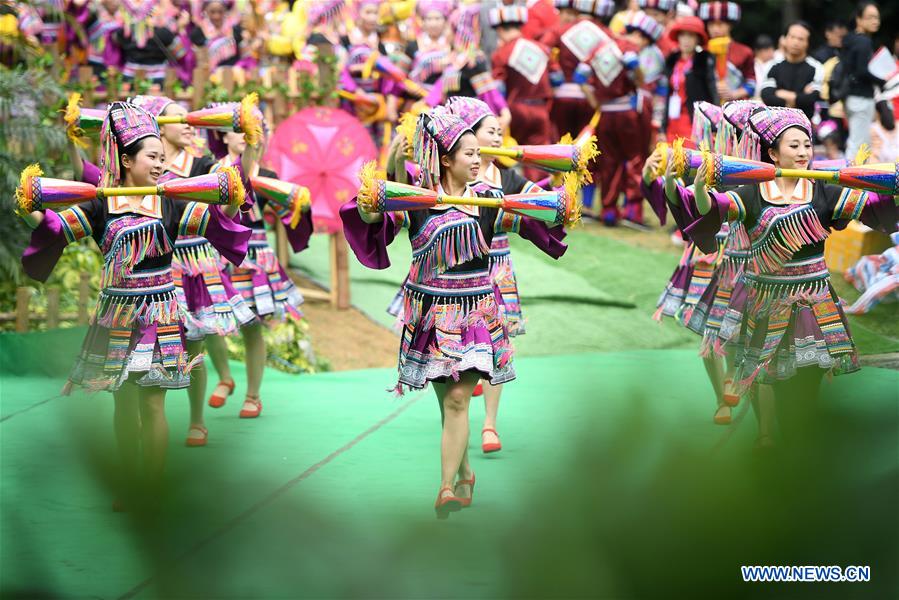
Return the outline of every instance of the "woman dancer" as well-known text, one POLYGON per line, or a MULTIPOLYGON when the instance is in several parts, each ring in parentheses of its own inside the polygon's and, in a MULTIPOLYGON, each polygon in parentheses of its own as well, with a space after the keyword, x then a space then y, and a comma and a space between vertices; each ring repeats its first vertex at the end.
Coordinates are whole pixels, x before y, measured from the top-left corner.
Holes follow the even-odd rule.
MULTIPOLYGON (((720 263, 727 231, 719 232, 719 247, 715 252, 705 253, 688 241, 685 245, 680 261, 657 303, 657 310, 652 317, 660 322, 665 317, 672 317, 680 324, 686 327, 691 320, 694 309, 708 288, 720 263)), ((716 134, 723 117, 721 107, 705 102, 697 102, 694 109, 693 140, 698 146, 711 148, 715 141, 716 134)), ((702 357, 704 366, 714 391, 718 408, 714 417, 714 423, 725 425, 731 422, 730 410, 724 410, 723 367, 714 355, 702 357)), ((662 190, 657 188, 655 194, 645 186, 654 178, 652 169, 658 167, 659 154, 655 153, 644 167, 643 196, 650 200, 651 205, 661 210, 660 219, 664 218, 665 203, 661 198, 662 190)))
MULTIPOLYGON (((204 348, 203 340, 209 335, 225 335, 236 332, 241 326, 254 321, 255 314, 232 285, 228 277, 222 275, 222 258, 213 245, 202 236, 181 232, 175 242, 173 265, 174 280, 178 297, 188 316, 185 323, 188 351, 192 354, 201 354, 204 348)), ((165 166, 161 181, 195 176, 210 173, 215 161, 210 155, 197 155, 193 149, 194 129, 186 124, 167 124, 160 127, 165 154, 165 166)), ((186 444, 192 447, 205 446, 208 442, 208 431, 205 426, 203 412, 206 401, 207 374, 205 364, 200 364, 195 371, 188 392, 191 418, 186 444)), ((187 113, 184 108, 166 97, 140 96, 133 100, 156 116, 179 116, 187 113)), ((253 158, 248 151, 247 160, 253 158)))
MULTIPOLYGON (((491 276, 501 295, 503 312, 509 336, 514 337, 525 333, 517 283, 511 258, 508 236, 505 232, 495 232, 490 247, 490 270, 491 276)), ((463 120, 474 133, 480 146, 502 147, 503 130, 497 117, 486 103, 478 99, 463 97, 453 97, 445 104, 448 110, 463 120)), ((515 194, 541 190, 538 186, 509 169, 500 170, 495 165, 493 156, 481 155, 478 181, 492 188, 501 190, 503 194, 515 194)), ((482 430, 482 451, 488 454, 502 449, 496 426, 499 402, 503 385, 493 385, 485 380, 482 384, 485 403, 485 418, 482 430)), ((556 230, 560 241, 564 236, 561 226, 556 230)))
MULTIPOLYGON (((257 318, 239 327, 246 351, 247 393, 238 417, 255 418, 261 414, 260 389, 267 355, 261 326, 264 320, 283 322, 287 317, 300 318, 299 307, 303 301, 302 296, 279 262, 267 239, 262 212, 268 205, 284 223, 287 238, 294 252, 299 252, 307 248, 312 232, 312 220, 308 210, 308 192, 305 197, 297 193, 292 206, 280 206, 267 203, 264 197, 257 194, 251 196, 252 205, 241 211, 240 222, 252 230, 247 257, 242 264, 222 273, 223 280, 229 279, 257 318), (306 205, 306 212, 294 227, 291 223, 294 213, 303 209, 302 203, 306 205)), ((206 346, 220 380, 208 402, 212 408, 221 408, 236 386, 230 370, 224 336, 213 334, 206 338, 206 346)), ((210 148, 215 155, 221 157, 212 170, 240 164, 247 145, 243 133, 210 131, 210 148)), ((275 172, 261 168, 254 162, 248 175, 278 178, 275 172)))
MULTIPOLYGON (((669 172, 665 180, 666 195, 673 204, 683 206, 690 222, 685 231, 699 246, 708 246, 724 220, 741 221, 747 229, 750 245, 749 267, 744 274, 749 296, 740 327, 742 343, 736 354, 735 392, 740 395, 754 382, 773 384, 779 425, 786 436, 800 433, 816 403, 821 377, 826 373, 837 375, 858 371, 858 357, 839 299, 832 286, 823 254, 824 244, 831 228, 843 228, 848 220, 855 219, 888 233, 896 230, 899 213, 896 198, 794 177, 781 177, 763 184, 742 186, 728 193, 709 192, 705 186, 706 167, 697 170, 693 192, 677 184, 669 172)), ((755 110, 748 120, 762 144, 762 157, 780 168, 805 170, 812 158, 811 123, 801 110, 766 106, 755 110)))
MULTIPOLYGON (((137 476, 143 468, 147 483, 159 484, 164 466, 169 433, 164 411, 165 390, 187 388, 191 372, 203 358, 186 350, 185 325, 176 297, 171 266, 175 238, 181 233, 206 236, 231 263, 239 264, 246 254, 250 230, 230 220, 237 212, 237 205, 222 210, 194 202, 186 203, 156 196, 99 198, 61 211, 35 211, 23 216, 33 230, 31 244, 21 258, 26 272, 35 279, 45 280, 68 243, 92 236, 104 254, 102 288, 88 334, 64 392, 68 393, 74 385, 113 392, 115 400, 114 423, 118 447, 127 475, 137 476)), ((140 107, 118 101, 111 106, 101 132, 101 183, 105 186, 156 186, 164 167, 164 151, 155 119, 140 107)))
MULTIPOLYGON (((557 259, 567 247, 551 237, 543 224, 496 209, 441 206, 431 209, 385 215, 366 213, 354 200, 341 207, 341 214, 349 244, 363 264, 372 268, 386 268, 390 263, 385 250, 401 226, 409 229, 414 256, 404 291, 403 331, 399 356, 399 381, 395 389, 401 393, 404 388, 421 389, 432 382, 443 416, 440 486, 435 506, 439 519, 471 503, 475 477, 468 459, 469 416, 468 411, 471 396, 479 377, 498 385, 513 379, 512 350, 489 272, 490 241, 497 231, 515 231, 557 259)), ((452 195, 476 196, 469 183, 477 179, 480 167, 477 138, 461 119, 439 108, 420 116, 415 130, 414 159, 422 168, 422 184, 452 195)))

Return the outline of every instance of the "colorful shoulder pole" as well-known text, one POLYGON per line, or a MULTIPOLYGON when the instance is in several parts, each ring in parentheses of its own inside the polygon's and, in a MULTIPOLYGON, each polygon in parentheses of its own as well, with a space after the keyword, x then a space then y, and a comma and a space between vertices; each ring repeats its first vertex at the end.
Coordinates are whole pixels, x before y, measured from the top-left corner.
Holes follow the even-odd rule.
MULTIPOLYGON (((258 94, 250 93, 239 102, 226 103, 219 106, 198 110, 179 116, 157 116, 156 120, 159 125, 185 123, 198 128, 204 128, 244 133, 248 144, 256 146, 263 136, 262 114, 258 107, 258 94)), ((69 98, 64 117, 69 138, 82 147, 87 145, 83 138, 88 135, 98 133, 106 115, 106 110, 86 109, 80 106, 81 98, 80 94, 74 92, 69 98)))
POLYGON ((892 163, 884 163, 847 167, 834 171, 791 169, 776 169, 777 177, 791 177, 812 179, 824 181, 845 187, 894 196, 899 195, 899 161, 892 163))
POLYGON ((198 128, 206 128, 224 131, 231 131, 245 134, 247 143, 256 146, 263 136, 262 121, 262 115, 258 107, 258 94, 254 92, 245 96, 240 102, 228 103, 218 106, 198 110, 179 116, 158 116, 157 121, 160 125, 185 123, 198 128))
POLYGON ((238 206, 244 202, 245 190, 236 167, 227 167, 210 174, 189 178, 172 180, 155 186, 137 187, 97 187, 86 183, 42 177, 42 171, 38 165, 31 165, 23 170, 20 177, 20 183, 15 192, 17 210, 21 213, 28 213, 43 209, 57 210, 96 198, 103 198, 115 196, 135 196, 158 195, 179 200, 222 205, 238 206))
POLYGON ((500 208, 513 213, 533 218, 556 225, 573 225, 580 220, 580 206, 577 197, 577 178, 570 174, 563 187, 555 190, 524 194, 509 195, 502 198, 465 197, 439 194, 433 190, 386 180, 378 176, 375 163, 371 162, 365 165, 360 175, 361 186, 357 196, 357 202, 365 211, 373 213, 418 210, 425 210, 441 205, 474 206, 494 208, 500 208))
POLYGON ((569 136, 562 139, 570 142, 566 144, 538 145, 524 145, 506 148, 481 147, 480 152, 487 155, 511 158, 540 168, 552 172, 576 172, 580 181, 585 182, 592 181, 592 176, 586 165, 599 154, 596 144, 596 137, 591 135, 580 144, 574 144, 569 136))
POLYGON ((695 176, 696 172, 703 163, 707 163, 706 185, 710 187, 732 186, 759 183, 773 180, 777 174, 774 165, 768 163, 713 153, 708 151, 688 149, 684 147, 684 140, 680 137, 670 146, 664 142, 657 145, 662 151, 662 158, 656 176, 664 175, 668 162, 673 162, 673 173, 675 177, 686 179, 695 176))
POLYGON ((308 212, 311 207, 310 189, 300 185, 272 178, 260 176, 251 176, 250 181, 254 192, 258 194, 276 206, 279 216, 286 216, 289 212, 291 216, 289 225, 292 229, 296 227, 300 220, 303 212, 308 212))

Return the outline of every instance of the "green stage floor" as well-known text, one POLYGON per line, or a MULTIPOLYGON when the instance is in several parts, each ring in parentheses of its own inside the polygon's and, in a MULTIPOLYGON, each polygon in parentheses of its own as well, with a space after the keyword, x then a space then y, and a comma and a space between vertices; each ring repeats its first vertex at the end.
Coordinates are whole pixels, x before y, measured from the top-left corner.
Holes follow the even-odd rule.
MULTIPOLYGON (((873 583, 842 585, 844 595, 881 597, 896 584, 895 554, 899 461, 899 372, 871 368, 824 384, 824 419, 834 424, 833 435, 815 459, 753 458, 750 449, 756 429, 751 413, 730 428, 711 425, 712 399, 701 365, 692 349, 528 357, 518 360, 519 378, 506 387, 499 427, 505 448, 494 457, 483 457, 473 433, 471 450, 478 479, 473 507, 440 523, 431 509, 438 485, 439 417, 431 391, 396 399, 384 390, 394 383, 393 369, 292 376, 270 370, 266 373, 263 416, 255 421, 238 420, 239 400, 209 413, 210 445, 192 450, 181 445, 188 424, 186 392, 171 392, 166 403, 171 429, 170 488, 161 517, 148 527, 110 509, 111 492, 102 481, 114 458, 109 395, 55 397, 61 381, 38 376, 3 376, 0 430, 2 525, 0 568, 4 596, 119 598, 467 597, 695 597, 703 589, 725 598, 760 594, 766 587, 740 583, 740 564, 871 564, 873 583)), ((823 587, 770 587, 782 594, 822 596, 823 587)), ((475 400, 471 428, 479 430, 484 408, 475 400)))

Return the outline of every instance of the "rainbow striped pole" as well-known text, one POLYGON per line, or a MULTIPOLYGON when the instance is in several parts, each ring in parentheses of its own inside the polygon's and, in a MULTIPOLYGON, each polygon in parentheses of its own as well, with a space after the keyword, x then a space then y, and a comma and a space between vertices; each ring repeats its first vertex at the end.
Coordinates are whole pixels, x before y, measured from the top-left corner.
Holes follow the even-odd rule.
POLYGON ((827 182, 845 187, 894 196, 899 195, 899 161, 892 163, 885 163, 846 167, 835 171, 792 169, 777 169, 777 176, 813 179, 827 182))
POLYGON ((27 213, 47 208, 56 210, 96 198, 104 198, 118 196, 135 196, 158 195, 180 200, 223 205, 238 206, 244 202, 245 190, 236 167, 227 167, 210 174, 190 178, 173 180, 153 186, 129 187, 98 187, 85 183, 43 177, 39 165, 31 165, 23 170, 20 177, 20 183, 15 192, 17 211, 21 213, 27 213))

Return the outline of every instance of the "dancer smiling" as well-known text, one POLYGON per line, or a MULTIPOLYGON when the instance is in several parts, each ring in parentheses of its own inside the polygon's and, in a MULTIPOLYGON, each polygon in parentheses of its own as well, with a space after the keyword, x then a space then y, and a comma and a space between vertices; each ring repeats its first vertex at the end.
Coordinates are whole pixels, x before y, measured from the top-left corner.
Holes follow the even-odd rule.
MULTIPOLYGON (((750 265, 745 276, 749 296, 741 325, 742 343, 736 354, 736 393, 743 393, 754 381, 773 384, 780 428, 790 434, 801 433, 817 400, 821 377, 826 373, 838 375, 858 370, 858 357, 840 301, 831 284, 822 248, 831 228, 842 228, 852 218, 885 232, 896 231, 898 198, 792 177, 782 177, 757 185, 746 185, 728 193, 709 192, 705 186, 706 166, 697 170, 694 192, 678 185, 670 174, 665 181, 666 195, 673 204, 686 206, 684 213, 695 215, 684 231, 700 245, 707 247, 725 219, 740 221, 746 226, 750 243, 750 265)), ((752 113, 749 123, 762 142, 762 157, 784 169, 807 169, 811 156, 811 123, 801 110, 765 106, 752 113)))
MULTIPOLYGON (((166 390, 186 388, 201 357, 186 350, 185 323, 176 297, 171 266, 175 239, 181 233, 205 236, 229 261, 239 264, 246 253, 250 230, 230 220, 237 212, 236 204, 221 211, 196 202, 188 203, 155 196, 95 199, 58 212, 37 210, 24 215, 25 221, 34 229, 29 247, 21 257, 25 272, 37 280, 45 280, 67 244, 92 236, 104 254, 102 289, 81 353, 69 377, 65 394, 76 384, 91 390, 109 390, 115 395, 115 435, 127 476, 138 476, 142 466, 148 483, 159 484, 164 466, 169 433, 163 406, 166 390)), ((101 132, 101 183, 105 186, 155 186, 162 174, 165 156, 156 120, 141 108, 118 101, 111 106, 101 132)))
MULTIPOLYGON (((399 358, 399 380, 396 389, 401 394, 404 388, 421 389, 432 382, 443 416, 440 487, 435 508, 439 518, 470 504, 475 480, 468 458, 469 419, 468 410, 473 389, 481 376, 496 385, 512 380, 515 375, 511 362, 512 350, 489 272, 489 244, 496 232, 515 231, 557 259, 567 248, 549 235, 546 226, 529 218, 512 215, 500 209, 441 205, 431 209, 385 214, 367 212, 353 200, 340 209, 349 244, 364 266, 380 269, 390 266, 385 249, 401 227, 408 227, 414 256, 404 291, 403 330, 399 358)), ((465 122, 440 107, 419 117, 414 137, 414 159, 422 168, 422 184, 443 193, 460 196, 494 195, 488 191, 476 192, 468 183, 476 180, 481 167, 477 139, 465 122)))

